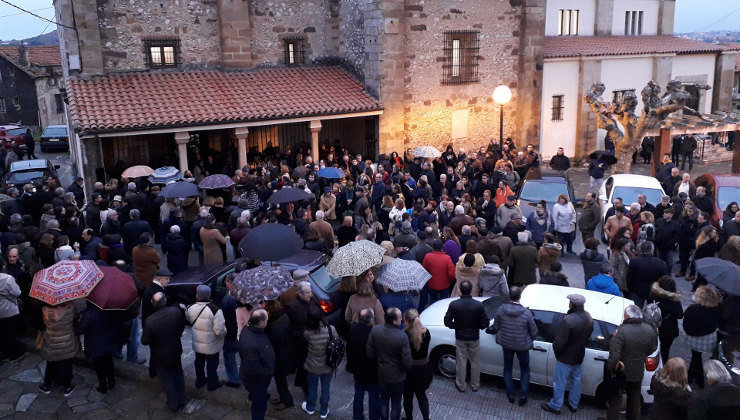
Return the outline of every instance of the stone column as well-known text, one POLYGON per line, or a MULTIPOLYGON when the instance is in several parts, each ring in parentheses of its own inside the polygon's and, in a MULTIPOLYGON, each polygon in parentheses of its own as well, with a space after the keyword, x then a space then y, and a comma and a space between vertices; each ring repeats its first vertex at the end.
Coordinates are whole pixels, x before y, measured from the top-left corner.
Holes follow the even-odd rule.
POLYGON ((238 151, 239 167, 242 168, 248 165, 247 158, 247 140, 249 131, 247 127, 240 127, 235 129, 235 135, 237 139, 238 145, 238 151))
POLYGON ((321 131, 322 125, 320 120, 310 120, 310 128, 312 140, 311 143, 311 153, 313 160, 314 164, 318 164, 319 160, 319 132, 321 131))
POLYGON ((189 132, 175 132, 175 140, 177 144, 178 148, 179 164, 179 168, 183 173, 189 169, 188 165, 187 150, 187 145, 189 141, 189 132))

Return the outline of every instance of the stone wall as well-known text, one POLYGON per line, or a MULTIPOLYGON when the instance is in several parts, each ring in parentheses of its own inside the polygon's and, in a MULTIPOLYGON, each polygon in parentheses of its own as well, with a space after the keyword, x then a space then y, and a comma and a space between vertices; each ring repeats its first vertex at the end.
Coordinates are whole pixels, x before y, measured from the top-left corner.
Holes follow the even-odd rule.
POLYGON ((218 8, 215 0, 161 0, 154 2, 101 0, 98 5, 98 21, 100 28, 100 40, 105 71, 135 70, 146 68, 146 58, 142 40, 151 37, 172 37, 180 40, 180 64, 193 67, 212 67, 220 64, 220 54, 218 14, 218 8))
POLYGON ((364 44, 365 40, 364 35, 364 18, 365 2, 362 0, 341 0, 339 12, 339 53, 348 69, 360 77, 364 76, 364 68, 365 62, 364 57, 365 49, 364 44))

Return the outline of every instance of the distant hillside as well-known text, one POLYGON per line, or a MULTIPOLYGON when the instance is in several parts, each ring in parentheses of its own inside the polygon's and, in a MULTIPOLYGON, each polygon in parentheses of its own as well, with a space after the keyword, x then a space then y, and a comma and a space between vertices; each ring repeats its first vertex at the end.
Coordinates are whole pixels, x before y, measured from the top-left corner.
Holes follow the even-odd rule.
POLYGON ((18 45, 23 41, 26 45, 33 46, 43 46, 58 45, 59 43, 58 34, 56 29, 54 31, 35 37, 30 38, 22 40, 6 40, 0 41, 0 44, 9 45, 18 45))

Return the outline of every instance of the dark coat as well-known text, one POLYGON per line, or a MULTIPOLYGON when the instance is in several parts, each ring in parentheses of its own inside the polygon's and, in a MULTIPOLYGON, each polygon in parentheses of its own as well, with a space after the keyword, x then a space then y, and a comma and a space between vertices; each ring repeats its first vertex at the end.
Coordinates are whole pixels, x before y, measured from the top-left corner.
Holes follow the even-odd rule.
POLYGON ((655 227, 656 227, 654 239, 656 248, 660 251, 668 251, 675 250, 678 242, 680 227, 680 223, 673 218, 669 223, 663 218, 656 220, 655 227))
POLYGON ((158 310, 149 316, 144 327, 141 338, 141 344, 150 346, 150 364, 154 366, 168 366, 180 361, 182 353, 182 336, 185 326, 185 317, 183 311, 177 307, 167 307, 158 310))
POLYGON ((167 254, 167 268, 174 274, 188 270, 188 256, 190 248, 181 235, 174 233, 170 233, 162 240, 163 246, 166 244, 167 254))
POLYGON ((503 229, 503 235, 511 239, 513 243, 518 243, 518 233, 526 230, 526 226, 523 224, 518 225, 510 220, 503 229))
POLYGON ((656 373, 651 379, 650 390, 654 397, 654 401, 650 411, 650 420, 683 420, 688 418, 688 412, 693 404, 693 395, 689 390, 681 388, 677 386, 668 386, 661 381, 656 373))
POLYGON ((139 242, 139 238, 142 233, 149 232, 153 237, 154 233, 150 225, 147 221, 138 219, 140 220, 132 220, 124 224, 121 228, 121 235, 123 239, 125 249, 128 254, 131 255, 133 249, 139 242))
POLYGON ((600 207, 597 202, 594 202, 590 204, 585 204, 583 209, 581 213, 581 217, 578 223, 579 231, 587 233, 592 233, 601 221, 601 212, 600 207))
POLYGON ((506 302, 500 306, 495 316, 493 325, 485 330, 487 333, 496 335, 496 343, 502 346, 505 350, 522 351, 530 350, 533 346, 533 340, 537 336, 538 330, 534 320, 534 315, 529 309, 524 307, 519 302, 506 302))
POLYGON ((366 351, 368 338, 372 329, 372 326, 362 324, 358 322, 355 322, 350 325, 347 346, 347 371, 353 374, 355 382, 362 384, 372 384, 378 382, 376 362, 368 356, 366 351))
POLYGON ((275 353, 269 339, 263 330, 252 326, 248 326, 242 329, 239 342, 239 352, 241 359, 240 377, 243 383, 260 382, 268 382, 275 372, 275 366, 276 362, 275 353))
POLYGON ((656 257, 648 256, 639 256, 630 260, 628 268, 626 280, 629 291, 644 299, 647 298, 652 284, 657 281, 662 276, 668 274, 666 271, 666 266, 664 262, 656 257))
POLYGON ((659 334, 661 338, 674 338, 679 335, 678 320, 683 318, 684 314, 679 295, 676 293, 669 292, 661 288, 657 282, 652 284, 650 298, 657 303, 661 311, 662 321, 659 330, 659 334))
POLYGON ((555 333, 555 337, 553 343, 553 348, 556 359, 560 362, 569 365, 578 365, 582 363, 585 355, 585 347, 593 331, 593 320, 590 314, 581 306, 577 306, 570 309, 559 324, 555 333))
POLYGON ((489 325, 489 319, 485 312, 483 305, 480 301, 473 299, 472 296, 461 296, 460 298, 453 301, 449 304, 444 320, 445 326, 455 330, 455 339, 463 341, 475 341, 479 340, 479 333, 489 325))
POLYGON ((147 318, 154 313, 154 309, 151 303, 151 301, 154 295, 159 292, 164 292, 164 288, 156 283, 152 282, 150 285, 145 288, 142 297, 141 309, 142 313, 142 328, 144 324, 145 325, 147 318))
POLYGON ((237 301, 236 299, 228 294, 225 294, 220 305, 224 319, 227 332, 225 336, 225 340, 237 340, 238 325, 236 317, 237 301))
POLYGON ((377 371, 378 378, 382 378, 383 383, 395 384, 406 380, 406 372, 411 368, 412 360, 408 336, 395 326, 391 324, 375 325, 371 331, 367 342, 366 349, 368 357, 376 361, 377 371))
POLYGON ((657 335, 655 329, 640 318, 629 318, 622 323, 617 329, 610 342, 609 357, 606 367, 608 371, 614 371, 616 366, 617 362, 622 361, 625 366, 625 376, 627 382, 640 382, 643 378, 645 367, 645 358, 656 350, 658 342, 657 335))
POLYGON ((722 310, 721 306, 709 307, 695 303, 686 308, 684 315, 683 327, 686 334, 692 336, 702 336, 710 334, 718 329, 720 320, 722 314, 722 310))
MULTIPOLYGON (((105 311, 89 304, 81 313, 75 328, 76 335, 84 335, 84 351, 86 358, 90 359, 101 356, 107 353, 115 351, 121 343, 121 339, 124 335, 122 324, 115 312, 105 311)), ((124 337, 128 337, 127 331, 124 337)))
POLYGON ((585 249, 580 255, 581 261, 583 266, 584 274, 584 279, 586 282, 601 272, 601 267, 602 263, 607 261, 605 255, 600 253, 596 250, 585 249))
POLYGON ((267 326, 264 331, 272 346, 275 356, 275 364, 274 373, 276 376, 285 375, 292 373, 295 367, 293 365, 293 352, 291 346, 291 329, 290 320, 286 314, 282 313, 275 318, 270 319, 267 326))
POLYGON ((537 249, 533 246, 521 242, 512 248, 505 263, 509 270, 507 278, 510 285, 518 285, 533 284, 536 282, 537 256, 537 249))
POLYGON ((703 391, 698 392, 694 400, 694 404, 688 414, 688 418, 693 420, 706 419, 736 419, 737 415, 740 410, 740 388, 734 385, 727 383, 721 383, 714 385, 708 385, 703 391))
POLYGON ((567 277, 564 273, 558 272, 547 271, 544 276, 540 280, 540 284, 554 285, 559 286, 570 287, 567 277))

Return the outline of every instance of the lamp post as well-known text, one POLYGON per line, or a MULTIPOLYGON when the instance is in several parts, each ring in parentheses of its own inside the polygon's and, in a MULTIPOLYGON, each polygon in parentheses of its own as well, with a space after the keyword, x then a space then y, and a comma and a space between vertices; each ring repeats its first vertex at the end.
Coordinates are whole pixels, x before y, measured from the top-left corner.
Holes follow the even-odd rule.
POLYGON ((501 85, 496 87, 492 95, 493 99, 495 103, 499 104, 500 108, 500 136, 499 141, 502 145, 503 141, 503 123, 504 111, 503 106, 509 102, 512 96, 511 90, 506 85, 501 85))

